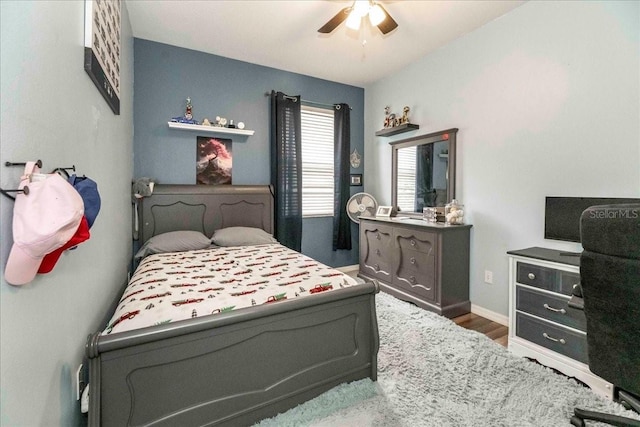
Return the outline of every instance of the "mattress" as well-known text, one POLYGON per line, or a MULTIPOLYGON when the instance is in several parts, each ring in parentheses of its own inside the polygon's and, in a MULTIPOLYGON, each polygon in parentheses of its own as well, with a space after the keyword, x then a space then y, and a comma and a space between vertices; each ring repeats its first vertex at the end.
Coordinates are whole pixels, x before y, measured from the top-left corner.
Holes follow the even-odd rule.
POLYGON ((295 298, 308 297, 324 292, 358 284, 355 279, 278 243, 249 246, 219 247, 182 252, 173 252, 150 255, 141 262, 126 288, 113 316, 102 334, 106 335, 203 316, 207 316, 261 304, 282 303, 295 298))

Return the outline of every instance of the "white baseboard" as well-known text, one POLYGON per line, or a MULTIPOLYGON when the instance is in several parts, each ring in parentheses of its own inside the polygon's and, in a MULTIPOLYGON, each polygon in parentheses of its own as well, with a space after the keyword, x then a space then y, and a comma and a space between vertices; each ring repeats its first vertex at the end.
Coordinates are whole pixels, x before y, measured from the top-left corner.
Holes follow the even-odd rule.
MULTIPOLYGON (((508 316, 503 315, 484 308, 477 305, 471 304, 471 311, 472 313, 490 320, 505 326, 508 326, 509 322, 508 316)), ((337 267, 335 269, 344 273, 348 274, 359 271, 359 264, 354 264, 356 265, 352 265, 337 267)))
POLYGON ((509 322, 508 316, 497 313, 477 305, 471 303, 471 311, 472 313, 490 320, 505 326, 508 326, 509 322))

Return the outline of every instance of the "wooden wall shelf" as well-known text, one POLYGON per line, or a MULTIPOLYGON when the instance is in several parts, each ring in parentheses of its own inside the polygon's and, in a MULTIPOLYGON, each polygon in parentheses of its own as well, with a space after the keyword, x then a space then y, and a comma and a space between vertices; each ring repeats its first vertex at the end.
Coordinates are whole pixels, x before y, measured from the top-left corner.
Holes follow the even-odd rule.
POLYGON ((410 123, 406 123, 401 125, 393 127, 383 129, 376 132, 375 133, 376 136, 382 136, 386 137, 406 132, 419 129, 419 125, 410 123))
POLYGON ((203 132, 222 134, 233 135, 242 135, 249 136, 254 135, 254 130, 220 127, 201 125, 189 124, 185 123, 173 122, 168 122, 169 128, 175 129, 196 131, 203 132))

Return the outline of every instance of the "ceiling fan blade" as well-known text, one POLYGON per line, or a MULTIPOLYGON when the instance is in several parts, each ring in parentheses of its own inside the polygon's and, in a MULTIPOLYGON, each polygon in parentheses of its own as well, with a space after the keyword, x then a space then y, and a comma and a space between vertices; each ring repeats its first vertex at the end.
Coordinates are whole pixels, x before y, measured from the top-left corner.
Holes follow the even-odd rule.
POLYGON ((379 24, 377 26, 380 30, 385 35, 393 30, 399 26, 396 22, 390 15, 383 7, 380 3, 376 3, 382 9, 385 14, 386 15, 384 20, 379 24))
POLYGON ((348 17, 348 13, 351 9, 351 7, 345 7, 332 18, 323 26, 317 31, 320 33, 327 34, 332 32, 336 28, 348 17))

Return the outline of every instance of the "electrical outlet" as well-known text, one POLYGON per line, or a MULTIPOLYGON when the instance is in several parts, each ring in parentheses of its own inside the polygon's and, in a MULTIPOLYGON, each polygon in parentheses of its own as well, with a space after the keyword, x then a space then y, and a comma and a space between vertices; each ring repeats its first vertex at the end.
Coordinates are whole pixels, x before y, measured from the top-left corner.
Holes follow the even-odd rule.
POLYGON ((492 271, 488 270, 485 270, 484 275, 484 279, 485 283, 492 284, 493 284, 493 275, 492 271))

